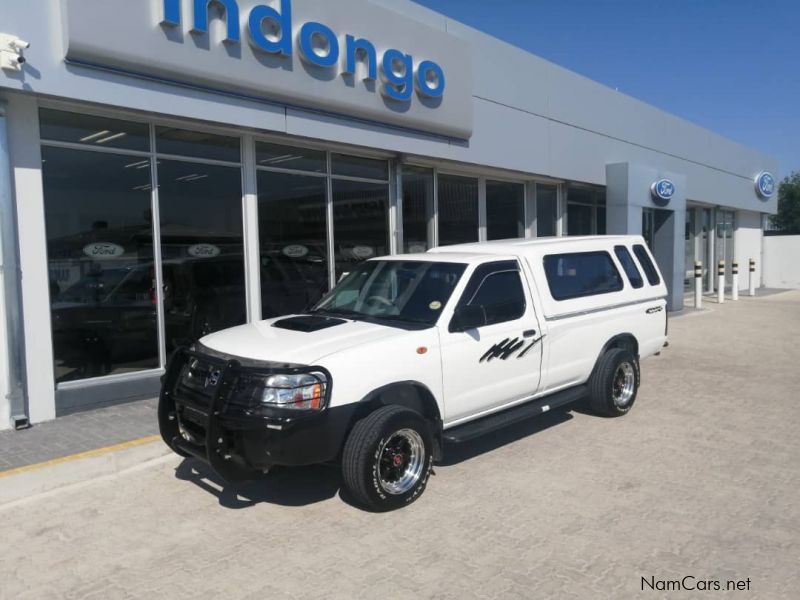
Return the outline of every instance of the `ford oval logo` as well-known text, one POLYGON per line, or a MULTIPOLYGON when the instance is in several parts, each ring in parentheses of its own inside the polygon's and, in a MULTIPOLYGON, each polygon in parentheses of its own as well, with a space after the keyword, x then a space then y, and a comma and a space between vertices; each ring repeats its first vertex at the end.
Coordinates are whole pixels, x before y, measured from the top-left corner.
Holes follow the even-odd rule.
POLYGON ((221 253, 221 248, 211 244, 201 243, 189 247, 187 251, 190 256, 197 258, 211 258, 219 256, 221 253))
POLYGON ((675 184, 671 181, 667 179, 661 179, 652 184, 651 189, 652 194, 655 199, 663 201, 665 203, 669 202, 674 196, 676 189, 675 184))
POLYGON ((776 184, 774 176, 770 173, 765 171, 758 174, 755 179, 756 190, 758 194, 762 199, 766 200, 772 197, 775 193, 776 184))
POLYGON ((97 242, 86 245, 83 249, 83 253, 90 258, 97 260, 105 260, 119 257, 125 254, 125 249, 121 246, 113 243, 105 242, 97 242))

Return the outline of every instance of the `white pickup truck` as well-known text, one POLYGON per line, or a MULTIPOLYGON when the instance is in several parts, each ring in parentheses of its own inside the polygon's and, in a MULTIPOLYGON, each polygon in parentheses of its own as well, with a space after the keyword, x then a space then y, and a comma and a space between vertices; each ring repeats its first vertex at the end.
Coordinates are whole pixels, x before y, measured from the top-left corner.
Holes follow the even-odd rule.
POLYGON ((614 417, 626 414, 634 405, 640 380, 639 359, 658 354, 667 343, 666 285, 641 237, 605 237, 502 241, 440 248, 421 254, 384 257, 362 263, 308 313, 263 321, 212 334, 175 354, 165 375, 158 412, 162 437, 176 453, 205 460, 227 481, 253 478, 275 466, 296 466, 337 461, 342 466, 344 487, 356 502, 374 511, 392 510, 413 502, 424 491, 435 460, 441 457, 446 442, 462 442, 586 397, 597 414, 614 417))

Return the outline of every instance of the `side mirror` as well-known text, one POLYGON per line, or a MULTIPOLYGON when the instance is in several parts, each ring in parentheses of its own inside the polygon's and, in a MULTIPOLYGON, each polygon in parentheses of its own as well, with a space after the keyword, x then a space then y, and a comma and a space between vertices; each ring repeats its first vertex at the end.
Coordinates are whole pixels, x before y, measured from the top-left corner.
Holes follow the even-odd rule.
POLYGON ((481 305, 466 305, 458 308, 455 312, 450 324, 449 331, 454 333, 467 331, 471 329, 479 328, 487 324, 487 318, 485 308, 481 305))

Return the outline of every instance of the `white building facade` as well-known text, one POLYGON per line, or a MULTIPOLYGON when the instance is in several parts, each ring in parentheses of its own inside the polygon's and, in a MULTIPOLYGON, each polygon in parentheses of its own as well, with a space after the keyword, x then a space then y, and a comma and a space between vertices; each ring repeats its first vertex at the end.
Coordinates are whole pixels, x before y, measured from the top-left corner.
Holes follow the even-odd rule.
POLYGON ((357 261, 462 242, 520 237, 622 233, 644 234, 668 279, 671 309, 680 309, 694 260, 704 261, 708 289, 714 290, 716 262, 738 260, 742 273, 754 258, 760 273, 763 220, 775 210, 775 160, 543 60, 406 0, 30 0, 22 5, 3 0, 0 48, 0 183, 3 293, 1 303, 0 428, 20 426, 107 404, 154 396, 170 352, 206 333, 245 322, 303 310, 318 300, 357 261))

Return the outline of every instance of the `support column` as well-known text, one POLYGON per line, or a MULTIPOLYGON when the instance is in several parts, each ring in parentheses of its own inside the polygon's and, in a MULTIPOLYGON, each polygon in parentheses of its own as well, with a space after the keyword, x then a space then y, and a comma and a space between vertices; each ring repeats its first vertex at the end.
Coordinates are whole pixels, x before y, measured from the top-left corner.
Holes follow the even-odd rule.
POLYGON ((261 277, 261 259, 259 233, 256 159, 255 141, 252 135, 245 135, 242 140, 243 216, 244 247, 245 261, 245 282, 247 302, 247 314, 248 322, 259 322, 262 318, 261 277))
POLYGON ((54 419, 56 415, 53 354, 44 194, 42 178, 42 165, 37 100, 31 96, 13 95, 8 98, 8 135, 15 197, 19 200, 16 205, 18 231, 24 232, 24 244, 19 244, 19 264, 21 271, 21 287, 24 340, 22 348, 26 370, 25 383, 28 400, 28 413, 32 424, 54 419))

